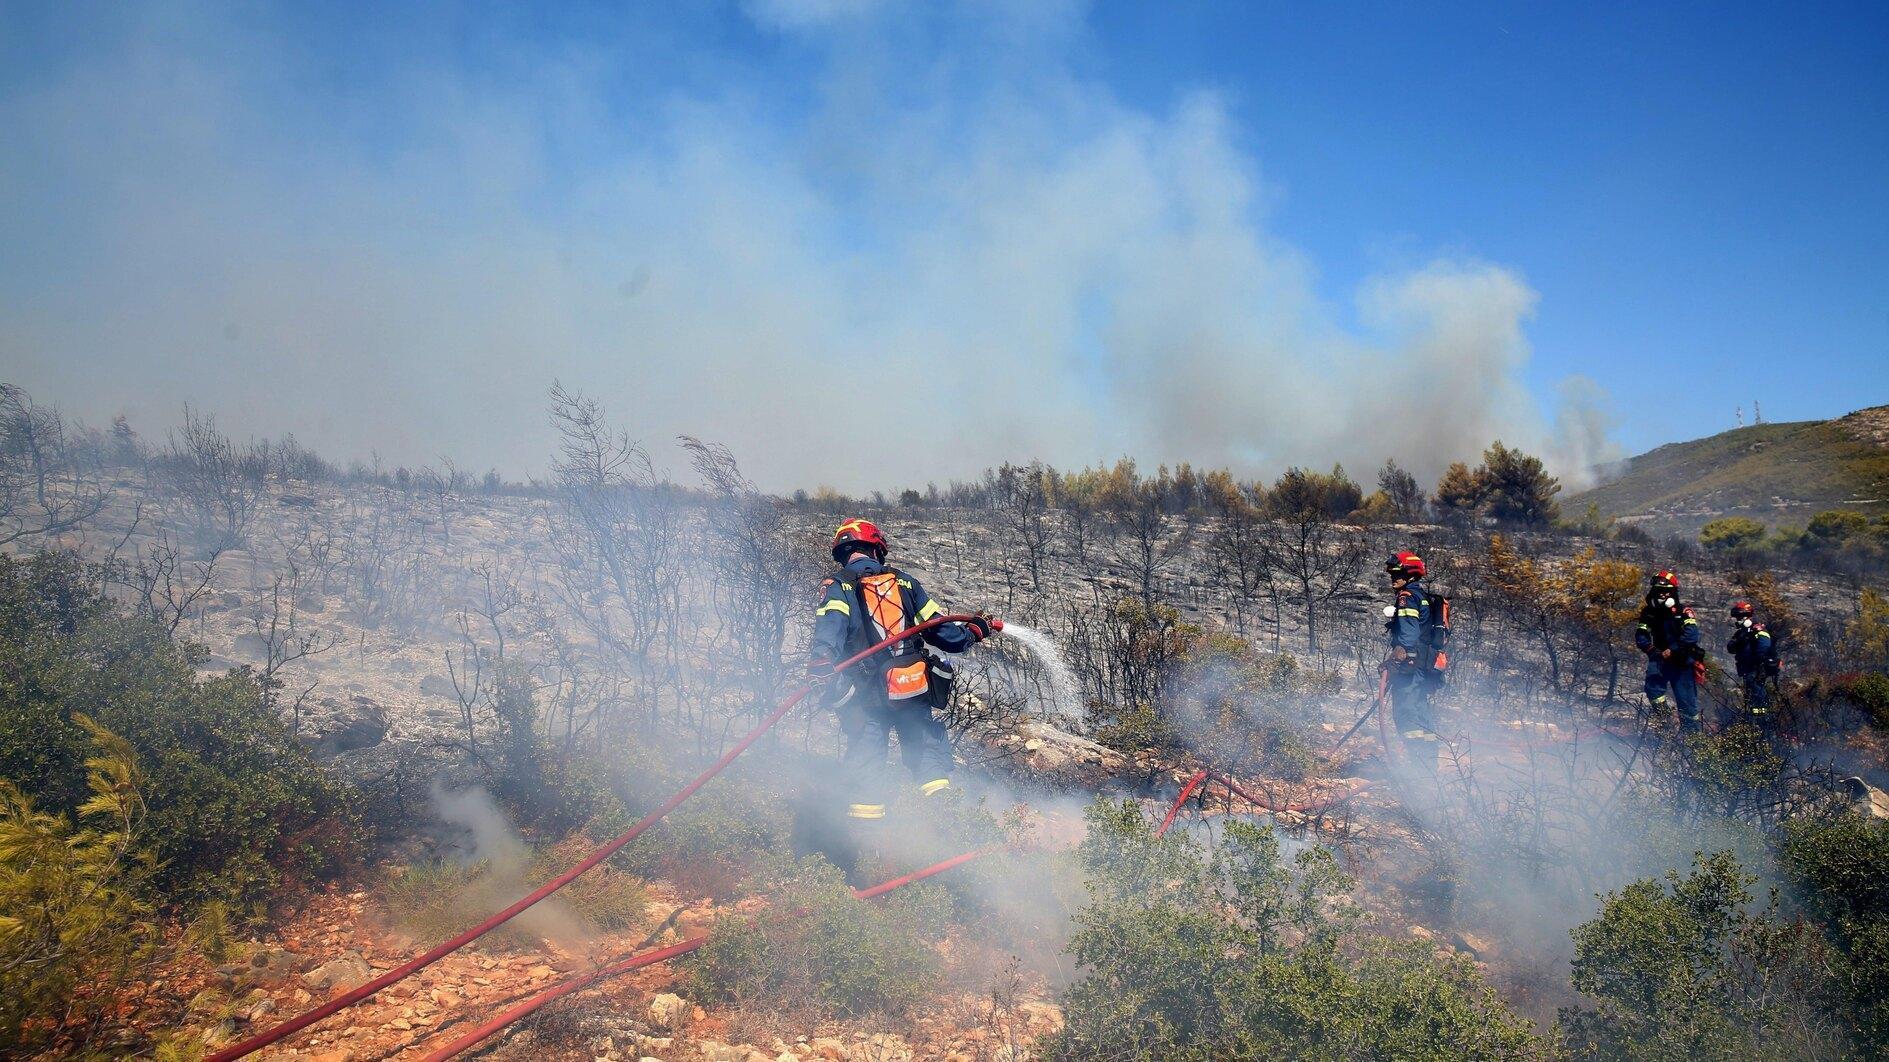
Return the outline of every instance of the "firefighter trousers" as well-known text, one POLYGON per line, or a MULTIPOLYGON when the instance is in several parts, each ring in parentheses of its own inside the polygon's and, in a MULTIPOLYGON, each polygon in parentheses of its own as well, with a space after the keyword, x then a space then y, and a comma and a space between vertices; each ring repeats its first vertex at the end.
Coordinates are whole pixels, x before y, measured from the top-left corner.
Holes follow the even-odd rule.
POLYGON ((1770 684, 1762 671, 1739 673, 1739 680, 1742 691, 1746 718, 1767 735, 1775 729, 1775 717, 1770 708, 1771 695, 1770 684))
POLYGON ((1681 728, 1687 730, 1699 730, 1702 724, 1698 702, 1698 688, 1694 666, 1691 660, 1667 659, 1649 657, 1645 678, 1645 691, 1650 704, 1657 709, 1664 709, 1670 701, 1676 708, 1681 728))
POLYGON ((880 819, 895 784, 886 762, 891 734, 897 733, 903 762, 925 796, 947 789, 953 769, 953 749, 946 727, 934 715, 929 699, 920 697, 905 703, 872 703, 842 713, 841 726, 846 745, 842 763, 845 775, 844 790, 848 804, 847 816, 857 819, 880 819))
POLYGON ((1437 733, 1432 696, 1436 683, 1430 674, 1413 666, 1393 666, 1388 679, 1394 725, 1412 759, 1422 765, 1433 767, 1437 763, 1440 739, 1437 733))

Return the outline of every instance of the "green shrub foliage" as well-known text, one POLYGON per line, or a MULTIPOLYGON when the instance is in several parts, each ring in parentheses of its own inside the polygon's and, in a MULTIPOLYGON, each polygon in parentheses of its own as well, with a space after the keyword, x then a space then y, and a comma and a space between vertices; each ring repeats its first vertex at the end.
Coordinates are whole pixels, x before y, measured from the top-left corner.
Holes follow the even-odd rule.
POLYGON ((1604 1059, 1683 1059, 1706 1058, 1791 1059, 1842 1057, 1845 1039, 1828 970, 1828 951, 1812 925, 1748 910, 1753 879, 1728 852, 1698 858, 1690 875, 1669 872, 1664 879, 1643 879, 1604 896, 1598 916, 1574 930, 1573 986, 1595 1002, 1591 1008, 1563 1008, 1559 1023, 1569 1050, 1577 1057, 1604 1059))
POLYGON ((1762 522, 1746 517, 1733 516, 1716 519, 1705 524, 1700 531, 1699 540, 1702 546, 1714 552, 1737 553, 1754 549, 1761 544, 1766 534, 1766 527, 1762 522))
POLYGON ((821 1016, 902 1015, 935 989, 939 959, 925 942, 941 933, 950 901, 930 883, 911 886, 874 901, 857 900, 837 869, 814 858, 785 868, 767 884, 768 905, 752 914, 728 918, 715 925, 709 940, 688 965, 687 979, 700 998, 762 1009, 809 1010, 821 1016))
POLYGON ((137 832, 144 816, 139 779, 128 745, 81 716, 71 722, 89 737, 95 754, 84 762, 89 796, 71 817, 42 811, 14 785, 0 780, 0 1054, 30 1053, 63 1039, 63 1048, 87 1053, 111 1048, 108 1030, 93 1019, 105 1017, 126 981, 156 954, 160 942, 141 888, 151 871, 151 861, 137 846, 137 832))
POLYGON ((184 905, 218 899, 249 903, 262 899, 284 879, 326 872, 352 848, 355 831, 342 786, 315 764, 266 705, 258 679, 244 668, 204 681, 195 676, 202 650, 173 640, 163 626, 131 615, 99 594, 97 572, 67 553, 45 552, 24 560, 0 556, 0 776, 34 798, 42 811, 73 815, 89 797, 86 764, 90 739, 79 719, 87 715, 124 739, 144 780, 143 842, 159 862, 146 884, 151 894, 184 905))
POLYGON ((1858 1053, 1871 1057, 1889 1056, 1889 821, 1845 812, 1794 821, 1786 827, 1782 849, 1783 863, 1808 914, 1819 924, 1832 948, 1831 973, 1843 1023, 1848 1025, 1858 1053))
POLYGON ((1053 1059, 1488 1058, 1533 1057, 1547 1051, 1519 1017, 1507 1010, 1466 960, 1438 960, 1427 947, 1363 935, 1357 912, 1339 895, 1353 885, 1327 849, 1309 847, 1288 863, 1272 830, 1231 821, 1213 848, 1179 833, 1158 839, 1134 802, 1093 804, 1080 856, 1089 879, 1090 902, 1078 915, 1070 949, 1085 974, 1065 997, 1066 1027, 1044 1046, 1053 1059))

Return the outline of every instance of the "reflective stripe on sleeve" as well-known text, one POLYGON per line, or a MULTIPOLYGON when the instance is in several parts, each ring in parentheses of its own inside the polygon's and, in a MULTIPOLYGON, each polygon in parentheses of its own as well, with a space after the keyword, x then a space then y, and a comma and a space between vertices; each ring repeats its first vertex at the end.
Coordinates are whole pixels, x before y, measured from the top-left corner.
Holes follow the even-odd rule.
POLYGON ((824 615, 830 612, 837 612, 844 615, 850 616, 850 606, 843 600, 836 599, 825 602, 816 612, 816 616, 824 615))
POLYGON ((942 613, 942 609, 934 599, 928 599, 923 607, 918 610, 917 619, 922 622, 942 613))

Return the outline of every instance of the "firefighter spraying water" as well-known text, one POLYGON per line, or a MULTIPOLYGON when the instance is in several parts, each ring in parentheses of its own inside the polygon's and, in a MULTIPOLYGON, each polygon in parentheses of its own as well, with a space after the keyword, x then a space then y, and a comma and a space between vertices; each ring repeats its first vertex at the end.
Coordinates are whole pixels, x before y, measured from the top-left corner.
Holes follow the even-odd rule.
MULTIPOLYGON (((842 788, 846 819, 865 829, 884 819, 893 786, 885 765, 891 734, 898 734, 901 756, 919 794, 930 799, 949 790, 954 767, 953 745, 936 711, 946 706, 957 671, 948 654, 962 653, 1000 628, 996 620, 979 615, 967 621, 942 624, 895 642, 870 657, 851 674, 838 676, 828 686, 827 703, 835 710, 844 740, 842 788)), ((836 530, 829 548, 840 570, 825 580, 814 616, 810 671, 816 677, 831 674, 833 662, 938 617, 943 610, 914 577, 886 564, 889 543, 882 531, 869 521, 851 518, 836 530)), ((857 836, 835 853, 842 866, 852 869, 852 846, 867 838, 857 836)))

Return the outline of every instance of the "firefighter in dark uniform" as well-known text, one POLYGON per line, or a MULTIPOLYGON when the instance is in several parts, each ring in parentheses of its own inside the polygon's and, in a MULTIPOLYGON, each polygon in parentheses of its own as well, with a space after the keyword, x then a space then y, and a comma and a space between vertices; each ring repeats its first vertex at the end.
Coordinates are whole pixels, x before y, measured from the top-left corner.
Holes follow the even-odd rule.
POLYGON ((1394 724, 1412 761, 1433 771, 1437 765, 1440 740, 1436 731, 1432 694, 1441 674, 1436 665, 1444 658, 1435 632, 1446 625, 1438 611, 1440 607, 1420 584, 1427 570, 1422 559, 1412 552, 1398 552, 1385 563, 1395 594, 1395 601, 1386 611, 1390 653, 1385 663, 1394 724))
POLYGON ((1669 696, 1675 705, 1681 729, 1692 733, 1703 729, 1697 698, 1703 657, 1699 624, 1690 609, 1679 600, 1679 581, 1672 571, 1661 571, 1654 575, 1636 626, 1635 643, 1648 659, 1644 687, 1650 706, 1663 712, 1669 696))
POLYGON ((1775 640, 1763 623, 1755 621, 1753 606, 1747 601, 1738 600, 1731 607, 1732 633, 1725 648, 1733 658, 1743 694, 1744 708, 1751 720, 1768 733, 1774 723, 1770 711, 1770 682, 1778 672, 1778 659, 1775 640))
MULTIPOLYGON (((950 737, 933 710, 945 705, 953 675, 950 663, 927 648, 959 654, 990 634, 989 620, 938 625, 861 661, 835 678, 827 696, 837 712, 845 742, 843 784, 849 820, 882 820, 890 787, 885 762, 891 733, 898 733, 902 758, 924 796, 948 791, 954 764, 950 737)), ((911 576, 886 565, 887 540, 881 531, 868 521, 853 519, 838 527, 830 548, 841 569, 825 580, 815 613, 810 672, 817 676, 831 672, 836 663, 892 635, 940 615, 943 610, 911 576)))

